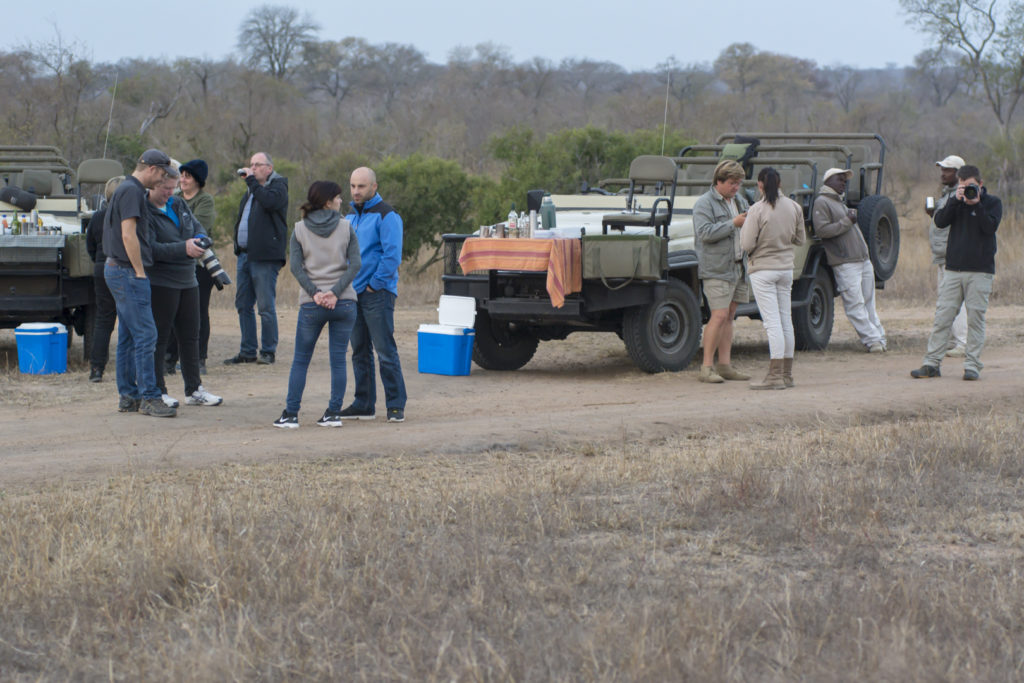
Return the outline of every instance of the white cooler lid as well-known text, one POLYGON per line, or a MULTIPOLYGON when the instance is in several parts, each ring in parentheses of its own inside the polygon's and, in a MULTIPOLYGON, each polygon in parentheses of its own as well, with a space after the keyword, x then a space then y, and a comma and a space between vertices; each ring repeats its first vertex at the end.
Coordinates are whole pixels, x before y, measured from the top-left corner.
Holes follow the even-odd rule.
POLYGON ((438 320, 441 325, 448 325, 460 328, 473 328, 474 324, 476 311, 475 307, 476 303, 474 297, 468 297, 449 295, 441 295, 438 309, 438 320))
POLYGON ((418 332, 423 333, 437 334, 457 336, 474 335, 475 331, 471 328, 467 328, 460 326, 437 324, 421 324, 418 329, 418 332))
POLYGON ((66 332, 66 328, 62 323, 48 322, 36 322, 32 323, 23 323, 16 327, 14 331, 33 334, 50 333, 54 333, 58 334, 66 332))

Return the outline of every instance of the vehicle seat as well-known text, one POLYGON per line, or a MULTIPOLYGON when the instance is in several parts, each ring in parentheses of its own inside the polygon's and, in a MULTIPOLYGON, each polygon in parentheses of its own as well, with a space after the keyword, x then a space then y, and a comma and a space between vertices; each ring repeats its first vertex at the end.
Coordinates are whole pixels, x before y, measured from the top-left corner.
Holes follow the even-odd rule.
POLYGON ((48 170, 32 169, 25 169, 21 175, 20 183, 21 189, 32 193, 39 197, 46 197, 63 194, 63 190, 57 175, 48 170))
POLYGON ((668 237, 668 227, 671 222, 678 174, 678 167, 671 158, 655 155, 643 155, 634 159, 629 168, 629 188, 627 198, 627 207, 632 207, 634 197, 648 193, 653 189, 656 197, 649 211, 628 211, 621 213, 604 215, 602 223, 602 233, 607 234, 609 228, 622 231, 627 227, 654 227, 655 233, 668 237))

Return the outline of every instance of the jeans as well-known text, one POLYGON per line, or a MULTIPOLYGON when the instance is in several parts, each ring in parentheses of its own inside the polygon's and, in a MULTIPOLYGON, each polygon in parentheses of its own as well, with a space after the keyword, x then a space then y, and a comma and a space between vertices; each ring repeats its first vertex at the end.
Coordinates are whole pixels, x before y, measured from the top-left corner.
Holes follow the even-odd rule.
MULTIPOLYGON (((952 338, 949 345, 950 350, 958 346, 965 349, 967 341, 967 320, 965 307, 962 305, 952 324, 952 338)), ((937 287, 940 292, 945 272, 945 265, 938 265, 937 287)))
POLYGON ((347 382, 346 357, 349 340, 356 318, 356 301, 339 299, 333 311, 313 303, 301 304, 297 321, 293 360, 289 376, 286 410, 296 415, 299 411, 308 369, 316 343, 324 326, 328 326, 329 340, 328 346, 331 378, 331 386, 328 410, 335 413, 341 410, 347 382))
POLYGON ((357 315, 351 338, 353 373, 356 386, 353 407, 361 411, 373 412, 376 404, 376 381, 373 352, 375 348, 380 364, 380 373, 386 397, 386 408, 404 410, 407 398, 405 385, 394 335, 394 306, 396 295, 386 289, 372 292, 364 290, 358 297, 357 315))
POLYGON ((939 293, 933 327, 923 365, 939 367, 949 346, 954 320, 962 305, 967 309, 967 335, 965 351, 964 368, 980 373, 983 364, 980 359, 985 339, 985 317, 995 275, 989 273, 946 270, 939 293))
POLYGON ((119 321, 116 363, 116 381, 119 395, 135 398, 161 399, 161 392, 156 383, 154 368, 154 353, 157 335, 152 313, 150 283, 148 279, 135 277, 133 268, 107 265, 104 270, 104 279, 114 298, 119 321))
POLYGON ((96 313, 90 356, 90 363, 93 368, 105 369, 109 356, 109 345, 116 321, 116 303, 105 281, 104 274, 105 265, 102 261, 94 265, 94 286, 96 313))
POLYGON ((847 263, 834 266, 833 270, 839 292, 843 301, 846 315, 862 343, 867 346, 877 343, 886 344, 885 331, 877 315, 875 307, 875 296, 874 273, 870 259, 861 262, 847 263))
POLYGON ((768 338, 771 359, 794 358, 795 342, 792 320, 791 301, 793 274, 791 269, 785 270, 767 270, 750 273, 750 282, 768 338))
POLYGON ((179 289, 153 285, 152 290, 153 317, 157 328, 157 342, 154 355, 154 365, 157 384, 162 393, 168 393, 164 382, 165 366, 165 356, 169 339, 173 331, 180 352, 182 377, 186 396, 190 396, 200 385, 198 340, 199 330, 199 294, 198 287, 179 289))
POLYGON ((258 309, 262 328, 261 351, 267 353, 275 353, 278 342, 278 326, 275 304, 277 279, 281 264, 276 261, 265 261, 249 260, 246 253, 240 253, 237 260, 237 277, 235 303, 238 312, 241 333, 240 354, 244 356, 253 357, 257 355, 257 333, 254 306, 258 309))

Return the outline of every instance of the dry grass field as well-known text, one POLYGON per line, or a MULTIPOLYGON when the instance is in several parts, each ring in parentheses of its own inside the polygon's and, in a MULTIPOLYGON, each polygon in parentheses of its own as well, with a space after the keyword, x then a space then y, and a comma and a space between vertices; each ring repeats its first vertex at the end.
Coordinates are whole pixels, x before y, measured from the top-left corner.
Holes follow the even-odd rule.
MULTIPOLYGON (((807 384, 826 382, 834 367, 871 374, 868 355, 856 351, 837 312, 837 347, 807 360, 809 381, 788 392, 749 392, 730 386, 737 416, 762 394, 776 394, 755 419, 688 424, 688 395, 712 396, 705 385, 618 368, 573 391, 632 394, 656 390, 676 425, 651 434, 595 428, 624 414, 596 398, 588 410, 590 434, 515 442, 495 414, 492 445, 446 449, 439 405, 434 429, 416 423, 433 405, 425 395, 405 425, 410 442, 385 456, 363 442, 375 433, 347 426, 332 448, 322 447, 322 430, 306 426, 287 440, 276 430, 247 425, 233 439, 274 453, 204 462, 161 459, 39 480, 0 477, 0 681, 485 680, 726 681, 1011 681, 1024 679, 1024 379, 1013 354, 1019 342, 1019 306, 1023 281, 1019 224, 1003 226, 993 305, 994 365, 968 395, 954 365, 929 396, 905 374, 920 358, 935 287, 921 220, 907 216, 899 273, 882 295, 890 309, 925 309, 909 322, 892 319, 893 357, 870 408, 853 402, 849 411, 811 410, 808 405, 842 402, 848 383, 814 394, 807 384)), ((0 377, 0 420, 8 431, 33 416, 112 422, 108 385, 98 412, 57 399, 62 383, 21 378, 8 362, 0 377)), ((552 411, 560 410, 554 387, 571 379, 545 368, 474 385, 518 397, 545 386, 552 411)), ((186 415, 177 419, 196 454, 226 445, 186 415)), ((409 304, 436 300, 435 274, 405 285, 409 304)), ((752 323, 739 358, 752 367, 768 354, 752 323)), ((56 452, 5 452, 0 461, 29 456, 58 463, 73 447, 62 441, 56 452)), ((273 402, 247 383, 247 395, 267 413, 284 397, 279 374, 273 402)), ((139 418, 132 445, 145 452, 156 421, 139 418)), ((602 350, 580 364, 628 364, 624 351, 602 350)), ((446 396, 448 383, 426 379, 417 391, 446 396)), ((282 301, 292 301, 290 277, 281 276, 282 301)), ((221 374, 221 386, 242 379, 221 374)))

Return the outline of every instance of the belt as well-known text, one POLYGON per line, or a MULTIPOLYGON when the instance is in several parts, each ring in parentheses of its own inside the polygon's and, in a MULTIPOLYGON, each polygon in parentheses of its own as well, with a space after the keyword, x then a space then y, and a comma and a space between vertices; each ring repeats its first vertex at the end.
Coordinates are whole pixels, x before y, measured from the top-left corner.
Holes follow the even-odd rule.
POLYGON ((119 268, 133 268, 132 264, 125 265, 121 264, 112 257, 108 257, 103 265, 107 266, 119 268))

